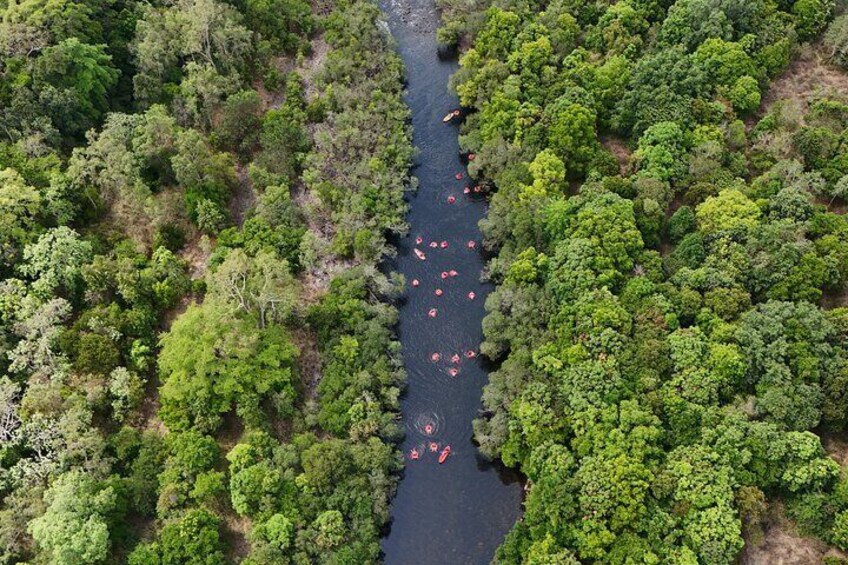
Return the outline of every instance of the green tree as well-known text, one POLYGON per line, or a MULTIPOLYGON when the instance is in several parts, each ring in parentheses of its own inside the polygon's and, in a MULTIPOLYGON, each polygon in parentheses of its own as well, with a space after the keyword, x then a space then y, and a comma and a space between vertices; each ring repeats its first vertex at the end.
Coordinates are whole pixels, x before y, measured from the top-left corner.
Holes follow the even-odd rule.
POLYGON ((746 230, 756 227, 759 221, 761 213, 758 206, 741 192, 734 189, 722 190, 717 196, 707 198, 696 210, 696 216, 699 227, 705 234, 713 234, 717 232, 741 229, 746 230))
POLYGON ((265 39, 269 41, 275 49, 290 52, 298 45, 300 38, 309 34, 314 27, 312 12, 308 3, 301 0, 245 0, 245 19, 248 28, 257 32, 265 39))
POLYGON ((693 101, 706 93, 709 83, 701 68, 693 64, 691 56, 684 48, 677 46, 660 50, 639 60, 634 67, 631 79, 617 105, 613 122, 617 129, 627 132, 640 133, 655 123, 662 121, 674 121, 683 126, 692 126, 694 119, 693 112, 693 101))
POLYGON ((72 297, 81 289, 82 279, 82 266, 90 260, 92 252, 91 244, 81 239, 76 231, 64 226, 47 230, 36 242, 25 246, 23 256, 24 262, 20 266, 20 271, 33 280, 33 291, 45 297, 60 289, 72 297))
POLYGON ((228 154, 214 152, 204 137, 195 130, 187 130, 177 135, 177 154, 173 156, 171 163, 177 180, 185 191, 185 201, 190 217, 197 220, 198 206, 203 201, 211 201, 223 212, 231 190, 236 185, 235 169, 232 157, 228 154))
POLYGON ((181 62, 193 62, 209 64, 222 75, 235 74, 242 68, 251 52, 251 32, 240 23, 241 17, 236 8, 214 0, 181 0, 175 4, 164 7, 147 7, 139 20, 133 49, 138 63, 138 71, 133 79, 136 96, 143 102, 153 103, 165 100, 167 90, 165 86, 170 83, 178 83, 182 74, 181 62))
POLYGON ((212 431, 218 427, 223 413, 235 408, 240 416, 253 425, 259 425, 264 418, 260 405, 263 400, 271 399, 279 413, 286 414, 291 410, 295 397, 292 363, 297 351, 289 340, 284 329, 276 326, 261 331, 251 319, 231 315, 219 304, 212 301, 199 305, 192 305, 173 325, 170 331, 161 338, 160 370, 163 376, 163 385, 161 389, 162 419, 173 430, 184 430, 194 426, 201 430, 212 431))
POLYGON ((639 139, 638 148, 635 157, 639 163, 640 172, 644 175, 665 181, 680 178, 685 171, 683 159, 686 148, 685 134, 678 124, 673 122, 659 122, 646 129, 639 139))
POLYGON ((550 117, 551 124, 548 130, 548 139, 550 147, 564 163, 568 163, 570 170, 575 174, 585 174, 600 148, 595 134, 596 116, 592 110, 579 104, 566 104, 556 105, 550 117))
POLYGON ((45 494, 44 498, 47 508, 45 513, 31 522, 28 529, 40 549, 46 553, 49 562, 61 565, 74 565, 100 563, 107 558, 110 546, 108 517, 116 507, 117 495, 111 487, 104 487, 86 473, 74 471, 61 475, 45 494))
POLYGON ((680 242, 684 237, 695 229, 696 225, 695 215, 690 206, 682 206, 674 212, 668 222, 667 229, 669 237, 673 242, 680 242))
POLYGON ((813 428, 819 423, 824 396, 820 385, 839 368, 830 341, 833 330, 817 307, 805 302, 796 303, 769 301, 744 315, 735 336, 749 362, 748 379, 755 384, 757 392, 757 407, 768 415, 769 419, 790 429, 801 430, 813 428))
POLYGON ((53 46, 48 47, 36 61, 32 79, 41 87, 41 100, 50 110, 60 130, 70 135, 81 135, 98 120, 109 107, 108 94, 118 81, 119 72, 111 64, 112 57, 107 53, 104 45, 89 45, 76 38, 68 38, 53 46))
POLYGON ((166 524, 159 535, 158 542, 138 546, 128 558, 128 562, 132 565, 222 565, 226 563, 218 530, 220 520, 206 509, 191 509, 182 516, 166 524))
POLYGON ((134 409, 142 399, 144 394, 144 381, 135 373, 130 371, 123 367, 118 367, 112 371, 109 377, 109 394, 111 398, 111 404, 113 412, 113 418, 118 421, 124 420, 129 410, 134 409))
POLYGON ((796 17, 796 28, 801 39, 808 40, 814 37, 824 30, 832 15, 834 4, 833 0, 797 0, 792 6, 792 12, 796 17))
POLYGON ((323 511, 315 520, 314 525, 317 531, 316 542, 319 548, 324 549, 330 549, 340 544, 344 539, 346 529, 344 523, 344 519, 341 513, 335 510, 323 511))
POLYGON ((760 107, 761 100, 761 96, 759 84, 757 80, 751 76, 746 75, 741 77, 732 85, 727 94, 728 98, 736 111, 742 114, 750 114, 760 107))
POLYGON ((715 86, 733 86, 742 76, 757 76, 757 68, 740 43, 729 42, 716 38, 712 38, 701 44, 693 55, 693 62, 702 68, 710 83, 715 86))
POLYGON ((271 516, 265 523, 261 524, 254 529, 253 535, 268 544, 278 556, 288 551, 292 546, 294 542, 295 528, 291 521, 284 515, 278 513, 271 516))
POLYGON ((831 531, 831 540, 836 546, 843 550, 848 549, 848 510, 843 510, 836 515, 831 531))
POLYGON ((236 151, 243 158, 248 157, 259 141, 259 129, 261 125, 262 101, 258 93, 254 90, 243 90, 228 97, 224 104, 220 123, 216 131, 217 137, 224 146, 236 151))
POLYGON ((290 316, 297 297, 297 288, 286 261, 278 259, 274 253, 264 250, 258 252, 254 258, 248 257, 242 249, 235 249, 229 253, 224 261, 208 278, 208 283, 211 297, 231 306, 235 311, 239 310, 257 316, 260 327, 264 329, 270 321, 283 322, 290 316))
POLYGON ((10 168, 0 170, 0 266, 9 266, 16 261, 24 245, 29 242, 38 225, 38 217, 42 210, 42 200, 38 190, 28 185, 18 172, 10 168))
POLYGON ((486 21, 485 25, 478 35, 475 42, 476 48, 483 57, 497 58, 504 58, 511 50, 510 41, 517 35, 521 21, 520 17, 515 13, 503 10, 496 7, 492 7, 487 10, 485 15, 486 21))

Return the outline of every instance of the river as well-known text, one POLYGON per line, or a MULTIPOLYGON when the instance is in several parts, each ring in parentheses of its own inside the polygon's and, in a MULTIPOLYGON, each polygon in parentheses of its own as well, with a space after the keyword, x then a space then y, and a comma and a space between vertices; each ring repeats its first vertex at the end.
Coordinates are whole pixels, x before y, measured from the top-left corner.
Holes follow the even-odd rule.
POLYGON ((407 294, 400 308, 399 333, 408 380, 401 406, 406 435, 403 449, 407 459, 405 471, 392 506, 392 522, 382 545, 386 565, 487 564, 520 513, 522 490, 518 476, 484 461, 472 442, 472 422, 481 408, 481 392, 488 376, 478 357, 469 358, 469 352, 477 353, 482 337, 484 302, 492 287, 479 281, 484 262, 479 252, 480 233, 477 224, 486 212, 486 201, 463 192, 471 184, 460 159, 457 127, 441 123, 444 115, 459 105, 456 96, 448 90, 448 79, 457 68, 456 60, 439 60, 435 33, 440 20, 432 0, 385 0, 382 6, 407 72, 407 102, 412 111, 413 141, 420 153, 412 173, 419 179, 419 191, 409 199, 410 234, 399 242, 399 255, 391 266, 406 276, 407 294), (446 444, 451 446, 450 457, 440 466, 437 457, 446 444), (424 262, 415 256, 414 247, 426 254, 424 262), (409 458, 413 448, 421 454, 417 461, 409 458), (469 240, 477 243, 477 249, 468 249, 469 240), (430 443, 436 444, 437 452, 430 452, 430 443), (458 364, 450 358, 459 355, 458 364))

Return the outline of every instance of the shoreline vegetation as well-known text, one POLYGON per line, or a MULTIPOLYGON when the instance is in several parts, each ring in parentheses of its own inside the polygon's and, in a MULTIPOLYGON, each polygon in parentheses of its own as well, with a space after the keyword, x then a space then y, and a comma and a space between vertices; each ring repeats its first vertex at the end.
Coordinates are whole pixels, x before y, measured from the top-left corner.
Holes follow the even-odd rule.
POLYGON ((815 91, 790 90, 788 74, 818 58, 800 56, 818 49, 831 77, 845 76, 848 21, 834 1, 657 0, 517 2, 463 2, 440 0, 444 23, 438 34, 444 49, 460 48, 460 68, 453 83, 468 114, 461 131, 461 148, 477 155, 468 172, 493 190, 488 217, 481 222, 487 250, 495 254, 487 269, 498 289, 488 298, 482 352, 499 364, 484 392, 485 414, 474 423, 481 452, 519 469, 529 478, 524 515, 500 548, 494 561, 504 564, 651 563, 730 564, 772 544, 774 553, 752 562, 799 558, 798 562, 845 563, 848 553, 848 488, 844 452, 825 450, 821 439, 843 438, 848 421, 845 288, 848 275, 845 208, 848 185, 848 91, 839 77, 815 91), (774 531, 809 553, 801 560, 797 548, 777 543, 774 531), (769 86, 779 77, 781 98, 769 97, 769 86))
MULTIPOLYGON (((394 251, 388 239, 406 232, 404 192, 413 188, 410 113, 403 100, 403 68, 375 4, 367 0, 18 1, 0 3, 0 565, 359 564, 377 562, 402 461, 398 402, 406 379, 394 330, 403 280, 377 268, 394 251)), ((495 555, 499 564, 672 563, 683 565, 769 562, 779 556, 831 565, 848 562, 848 353, 848 14, 835 0, 556 0, 540 3, 439 0, 442 51, 461 53, 454 85, 468 114, 461 128, 461 149, 475 154, 468 173, 490 191, 490 213, 481 225, 495 292, 487 298, 482 353, 496 363, 474 431, 482 453, 520 471, 529 479, 524 514, 495 555)))
POLYGON ((404 192, 413 186, 409 173, 413 154, 409 113, 402 98, 404 68, 380 22, 380 10, 370 1, 308 2, 301 0, 179 0, 175 2, 25 1, 0 5, 0 289, 0 563, 71 565, 125 563, 136 565, 199 564, 370 563, 378 560, 379 540, 400 469, 398 400, 405 377, 393 331, 401 279, 379 273, 378 263, 394 252, 386 237, 406 233, 404 192))

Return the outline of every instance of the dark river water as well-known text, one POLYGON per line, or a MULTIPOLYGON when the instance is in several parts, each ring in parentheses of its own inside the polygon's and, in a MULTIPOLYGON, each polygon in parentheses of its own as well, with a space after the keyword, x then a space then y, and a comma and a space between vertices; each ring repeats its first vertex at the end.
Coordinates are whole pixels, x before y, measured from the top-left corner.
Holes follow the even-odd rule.
POLYGON ((484 315, 484 301, 491 288, 479 281, 484 262, 478 250, 467 247, 473 240, 479 249, 480 235, 477 224, 487 211, 485 201, 463 192, 471 184, 460 160, 456 126, 443 124, 442 117, 459 104, 447 81, 457 67, 456 61, 439 61, 435 35, 439 19, 432 0, 385 0, 382 5, 407 71, 407 100, 412 112, 414 143, 420 152, 413 173, 419 180, 418 193, 410 198, 410 235, 399 242, 399 255, 391 267, 406 275, 407 296, 400 308, 399 334, 409 383, 402 403, 402 412, 407 434, 403 447, 407 459, 405 473, 393 502, 391 528, 382 545, 387 565, 489 564, 498 545, 520 514, 522 490, 518 477, 482 460, 472 442, 472 422, 481 408, 481 390, 488 376, 479 359, 468 354, 477 352, 482 338, 481 322, 484 315), (439 453, 449 444, 452 452, 443 465, 438 463, 439 453), (427 255, 423 261, 415 256, 414 247, 427 255), (409 456, 414 448, 421 454, 417 461, 409 456), (450 358, 459 355, 459 363, 450 358))

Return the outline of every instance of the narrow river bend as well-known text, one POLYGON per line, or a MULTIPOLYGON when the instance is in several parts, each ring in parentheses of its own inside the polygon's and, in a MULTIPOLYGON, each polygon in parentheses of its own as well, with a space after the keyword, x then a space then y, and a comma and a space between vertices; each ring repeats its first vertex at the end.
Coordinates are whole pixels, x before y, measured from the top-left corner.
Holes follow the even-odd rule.
POLYGON ((407 437, 402 447, 407 460, 405 473, 392 506, 392 526, 383 544, 386 565, 489 564, 498 545, 521 513, 521 486, 517 478, 483 461, 472 442, 472 422, 481 407, 481 390, 488 377, 479 360, 468 353, 477 352, 481 341, 485 299, 491 288, 479 282, 483 261, 478 251, 480 238, 477 222, 487 213, 485 201, 463 192, 471 184, 460 159, 456 126, 442 124, 442 117, 459 104, 448 88, 449 77, 457 68, 456 61, 439 61, 435 33, 440 21, 432 0, 383 0, 382 6, 407 72, 407 102, 412 110, 413 140, 420 153, 413 172, 420 182, 417 194, 410 198, 410 235, 399 242, 399 255, 392 267, 405 275, 407 282, 406 299, 400 309, 399 333, 409 383, 401 406, 407 437), (443 465, 438 464, 439 453, 448 444, 452 452, 443 465), (424 262, 414 255, 414 247, 427 254, 424 262), (417 461, 409 458, 413 448, 421 454, 417 461), (468 241, 476 241, 478 249, 469 249, 468 241))

